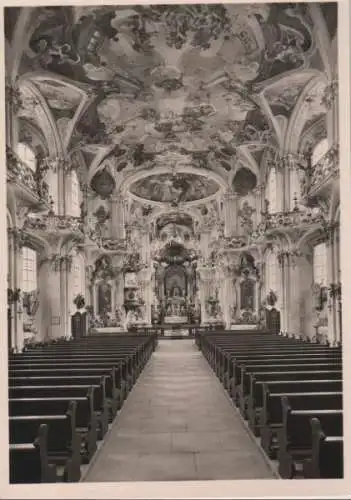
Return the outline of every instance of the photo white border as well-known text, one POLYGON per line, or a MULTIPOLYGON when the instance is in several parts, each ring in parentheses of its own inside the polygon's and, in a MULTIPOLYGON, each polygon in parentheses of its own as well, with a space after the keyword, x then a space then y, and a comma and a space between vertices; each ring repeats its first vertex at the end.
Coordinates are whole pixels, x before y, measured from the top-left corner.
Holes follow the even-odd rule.
MULTIPOLYGON (((350 24, 349 0, 339 0, 338 31, 340 123, 340 166, 341 226, 341 272, 343 300, 344 404, 344 421, 345 463, 345 476, 343 480, 259 480, 164 482, 79 483, 43 485, 8 485, 8 441, 7 342, 6 305, 7 301, 6 282, 7 270, 5 265, 7 248, 6 231, 6 205, 5 126, 4 105, 1 120, 2 133, 0 137, 2 160, 0 167, 2 183, 0 183, 0 198, 4 209, 0 211, 0 226, 3 230, 4 237, 0 239, 0 261, 4 263, 0 268, 1 281, 4 285, 0 290, 0 318, 1 322, 0 351, 0 365, 1 369, 0 388, 1 405, 0 415, 0 448, 3 452, 0 459, 0 498, 5 499, 15 498, 40 499, 44 498, 81 499, 125 499, 212 498, 311 498, 339 497, 346 498, 351 496, 350 463, 351 425, 346 425, 351 421, 350 408, 351 388, 351 330, 349 335, 347 328, 351 328, 351 211, 350 197, 351 193, 350 144, 350 44, 349 28, 350 24)), ((102 2, 87 0, 80 2, 75 0, 45 1, 14 0, 10 2, 1 2, 1 7, 27 7, 63 5, 141 4, 174 3, 250 3, 233 1, 229 2, 188 0, 188 2, 167 0, 159 1, 154 0, 133 2, 127 0, 116 2, 106 0, 102 2)), ((0 86, 0 102, 5 103, 4 52, 4 34, 0 42, 2 46, 0 52, 1 69, 3 73, 0 86)), ((0 15, 0 27, 4 33, 3 8, 0 15)), ((259 0, 251 3, 271 3, 259 0)))

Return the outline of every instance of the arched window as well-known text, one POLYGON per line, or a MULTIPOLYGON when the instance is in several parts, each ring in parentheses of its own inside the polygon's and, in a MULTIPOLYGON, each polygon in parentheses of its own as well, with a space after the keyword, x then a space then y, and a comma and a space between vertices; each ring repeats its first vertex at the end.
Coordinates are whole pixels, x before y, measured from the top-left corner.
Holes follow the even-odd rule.
POLYGON ((313 247, 313 281, 321 285, 327 285, 327 249, 325 243, 321 243, 313 247))
POLYGON ((79 217, 80 215, 80 188, 78 178, 76 172, 73 170, 71 173, 71 208, 70 213, 72 216, 79 217))
POLYGON ((37 289, 37 252, 28 247, 23 247, 22 270, 22 292, 30 292, 37 289))
POLYGON ((269 213, 275 213, 278 211, 277 196, 277 177, 275 168, 271 168, 267 179, 266 194, 266 198, 269 202, 269 204, 268 209, 269 213))
POLYGON ((31 148, 31 147, 24 143, 19 143, 16 150, 17 154, 22 161, 34 172, 36 171, 36 166, 37 162, 35 153, 34 152, 31 148))
POLYGON ((73 306, 73 301, 76 296, 80 294, 85 295, 85 265, 83 257, 80 255, 75 255, 72 260, 71 277, 71 298, 69 306, 73 312, 75 312, 73 306))
POLYGON ((276 255, 274 252, 270 252, 267 257, 266 264, 266 271, 265 275, 266 281, 266 294, 271 290, 277 295, 278 299, 277 306, 281 302, 282 296, 282 289, 280 268, 278 260, 276 255))
POLYGON ((290 172, 290 209, 293 210, 296 205, 299 206, 300 198, 301 198, 301 194, 300 175, 298 170, 293 168, 290 172))
POLYGON ((316 165, 321 158, 326 154, 329 148, 328 138, 325 138, 316 145, 313 151, 311 160, 312 166, 316 165))

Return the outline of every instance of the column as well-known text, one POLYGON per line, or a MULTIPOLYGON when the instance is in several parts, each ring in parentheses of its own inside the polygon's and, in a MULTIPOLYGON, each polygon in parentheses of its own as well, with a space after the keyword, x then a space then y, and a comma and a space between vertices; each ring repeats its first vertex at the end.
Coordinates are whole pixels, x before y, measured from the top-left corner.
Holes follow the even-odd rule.
MULTIPOLYGON (((336 345, 336 344, 340 338, 340 320, 338 295, 333 293, 328 295, 328 339, 331 345, 336 345)), ((330 287, 331 283, 334 286, 338 284, 338 274, 336 270, 337 265, 335 261, 335 252, 336 240, 335 231, 331 229, 328 240, 326 243, 327 259, 327 282, 330 287)))
POLYGON ((16 109, 18 104, 19 96, 19 90, 15 87, 14 87, 12 81, 6 80, 5 97, 5 105, 6 127, 6 145, 9 147, 15 148, 18 141, 18 121, 16 115, 16 109))
POLYGON ((259 184, 253 191, 253 193, 255 197, 255 211, 253 215, 254 215, 255 219, 255 226, 257 227, 260 223, 262 219, 262 212, 264 211, 265 205, 264 201, 265 197, 264 195, 265 191, 265 187, 264 184, 259 184))
POLYGON ((211 228, 205 227, 201 230, 200 237, 200 243, 202 255, 205 263, 206 262, 207 262, 210 253, 209 250, 210 241, 211 233, 211 228))
POLYGON ((339 225, 334 234, 334 246, 333 244, 334 252, 334 261, 335 265, 334 270, 335 283, 337 283, 338 289, 336 300, 336 342, 342 342, 342 302, 341 277, 340 262, 339 258, 340 252, 340 246, 339 225))
MULTIPOLYGON (((281 285, 281 289, 282 295, 280 303, 280 313, 281 331, 284 333, 288 333, 288 321, 287 312, 289 309, 288 301, 289 281, 289 275, 288 270, 285 259, 281 257, 279 260, 280 272, 281 285)), ((279 297, 278 302, 279 304, 279 297)))
POLYGON ((291 253, 287 257, 287 270, 288 275, 287 286, 288 297, 287 295, 287 306, 286 310, 287 314, 287 319, 288 333, 290 334, 301 335, 300 303, 300 264, 299 259, 291 258, 291 253))
POLYGON ((142 261, 148 264, 149 264, 150 260, 150 248, 149 235, 149 231, 152 229, 147 226, 142 226, 139 233, 140 235, 140 245, 141 255, 142 261))
MULTIPOLYGON (((22 290, 22 264, 23 252, 22 250, 24 242, 21 231, 16 229, 13 234, 14 252, 14 270, 13 274, 14 278, 13 288, 22 290)), ((23 348, 24 344, 23 318, 22 307, 22 301, 21 299, 13 303, 13 331, 14 345, 16 352, 21 352, 23 348)))
POLYGON ((111 235, 112 239, 124 239, 125 235, 124 228, 125 221, 124 218, 124 214, 125 210, 123 197, 119 194, 117 194, 112 197, 111 202, 111 235))
POLYGON ((58 215, 65 215, 66 211, 66 206, 67 206, 65 193, 66 183, 66 160, 61 157, 57 159, 57 183, 58 187, 57 191, 58 195, 57 202, 57 211, 58 215))
POLYGON ((328 142, 330 146, 333 144, 338 144, 339 138, 339 129, 338 96, 338 82, 336 77, 329 84, 326 88, 324 94, 324 101, 326 105, 327 109, 326 121, 327 127, 327 132, 328 142))
POLYGON ((52 339, 60 337, 69 332, 63 332, 64 324, 62 306, 62 297, 61 293, 62 279, 61 275, 62 271, 56 256, 51 256, 48 261, 43 264, 47 274, 46 294, 47 306, 47 315, 49 322, 47 336, 52 339))
POLYGON ((65 336, 69 336, 71 328, 71 311, 75 312, 75 308, 74 304, 71 304, 72 298, 69 292, 71 289, 69 282, 70 276, 72 276, 71 272, 72 266, 72 257, 67 255, 66 255, 62 264, 62 268, 60 272, 61 287, 61 303, 62 311, 63 325, 61 335, 65 336))
POLYGON ((223 200, 224 225, 224 233, 226 237, 228 237, 236 235, 238 228, 238 194, 229 192, 224 195, 223 200))
POLYGON ((116 285, 116 307, 122 308, 124 303, 124 277, 122 271, 118 276, 115 281, 116 285))
POLYGON ((226 329, 230 329, 231 321, 231 308, 233 301, 233 294, 231 288, 231 277, 230 270, 227 268, 222 271, 220 278, 221 282, 220 294, 221 300, 220 300, 222 311, 224 324, 226 329))

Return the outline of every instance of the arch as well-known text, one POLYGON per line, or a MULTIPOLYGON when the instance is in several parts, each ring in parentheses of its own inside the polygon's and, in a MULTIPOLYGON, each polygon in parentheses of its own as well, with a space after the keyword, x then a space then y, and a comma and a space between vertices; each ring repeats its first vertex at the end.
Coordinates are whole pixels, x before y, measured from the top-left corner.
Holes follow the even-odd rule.
POLYGON ((18 17, 12 38, 12 42, 11 57, 9 57, 9 61, 11 64, 9 68, 7 68, 7 72, 10 76, 11 81, 13 84, 16 80, 19 72, 19 68, 23 53, 29 39, 31 35, 30 26, 32 18, 33 7, 27 7, 22 8, 18 17))
POLYGON ((28 78, 26 74, 19 78, 18 83, 18 88, 23 91, 27 89, 34 97, 39 106, 36 107, 37 118, 41 127, 41 129, 45 137, 48 148, 51 156, 55 157, 62 156, 63 152, 63 148, 59 133, 57 128, 56 123, 51 111, 39 90, 28 78))
MULTIPOLYGON (((238 153, 240 153, 241 158, 238 158, 238 161, 235 167, 230 174, 230 182, 231 184, 238 170, 242 168, 246 168, 250 170, 256 177, 258 180, 260 175, 260 170, 258 165, 256 161, 246 146, 242 146, 237 148, 238 153)), ((258 145, 262 148, 262 143, 258 145)))
POLYGON ((318 142, 314 147, 312 152, 312 156, 311 160, 312 166, 315 166, 322 157, 326 154, 329 149, 329 143, 328 138, 324 138, 318 142))
POLYGON ((37 164, 37 160, 35 152, 32 148, 31 146, 24 142, 19 142, 16 146, 16 152, 21 161, 25 164, 34 172, 36 171, 37 164))
POLYGON ((24 117, 18 117, 19 133, 19 142, 25 142, 30 143, 31 146, 36 153, 36 154, 40 154, 44 157, 45 156, 49 156, 49 149, 46 140, 45 136, 39 127, 24 117))
POLYGON ((318 241, 320 241, 321 237, 321 232, 320 228, 312 228, 304 234, 301 237, 296 243, 295 247, 301 249, 307 246, 311 246, 311 247, 318 241))
POLYGON ((292 153, 297 153, 298 147, 300 136, 306 121, 302 112, 303 109, 306 104, 306 98, 317 85, 319 82, 327 83, 327 76, 323 73, 319 73, 316 77, 312 78, 307 84, 301 93, 298 99, 291 116, 286 133, 284 148, 283 149, 292 153))

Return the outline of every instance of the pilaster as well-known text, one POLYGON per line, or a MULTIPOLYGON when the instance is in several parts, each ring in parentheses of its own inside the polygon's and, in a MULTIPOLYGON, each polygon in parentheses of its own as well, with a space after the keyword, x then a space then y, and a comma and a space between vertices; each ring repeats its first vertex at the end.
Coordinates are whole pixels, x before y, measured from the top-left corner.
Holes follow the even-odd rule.
POLYGON ((224 233, 226 237, 232 236, 236 234, 238 229, 238 196, 236 193, 228 192, 224 195, 223 200, 224 226, 224 233))
POLYGON ((115 194, 111 199, 111 235, 112 239, 124 239, 125 235, 124 227, 125 225, 125 208, 124 199, 121 194, 115 194))

